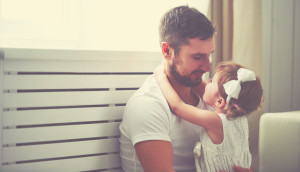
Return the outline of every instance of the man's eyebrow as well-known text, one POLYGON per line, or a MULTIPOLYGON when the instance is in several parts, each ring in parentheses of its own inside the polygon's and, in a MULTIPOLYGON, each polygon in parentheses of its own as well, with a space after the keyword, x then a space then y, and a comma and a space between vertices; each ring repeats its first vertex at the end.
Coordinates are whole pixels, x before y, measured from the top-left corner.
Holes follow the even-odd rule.
MULTIPOLYGON (((199 52, 191 54, 193 56, 201 56, 206 55, 206 53, 202 53, 199 52)), ((213 54, 215 51, 214 50, 209 54, 213 54)))
POLYGON ((202 56, 206 54, 204 53, 194 53, 190 55, 194 56, 202 56))

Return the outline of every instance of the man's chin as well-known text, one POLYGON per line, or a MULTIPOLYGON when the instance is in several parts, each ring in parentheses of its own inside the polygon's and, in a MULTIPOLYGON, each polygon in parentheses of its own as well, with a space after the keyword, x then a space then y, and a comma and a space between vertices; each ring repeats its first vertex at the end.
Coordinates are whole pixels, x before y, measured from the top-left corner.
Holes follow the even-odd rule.
POLYGON ((177 71, 174 64, 173 66, 172 64, 171 69, 171 73, 175 80, 180 84, 187 87, 194 87, 198 85, 202 82, 202 74, 203 74, 202 72, 200 77, 200 74, 198 75, 184 76, 180 75, 177 71))

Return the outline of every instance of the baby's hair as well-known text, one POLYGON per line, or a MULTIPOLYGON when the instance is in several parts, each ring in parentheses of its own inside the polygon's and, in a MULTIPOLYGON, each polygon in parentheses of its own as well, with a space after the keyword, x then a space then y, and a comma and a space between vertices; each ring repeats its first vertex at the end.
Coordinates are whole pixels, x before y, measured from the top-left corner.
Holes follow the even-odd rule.
MULTIPOLYGON (((242 116, 247 115, 256 110, 257 110, 261 103, 262 95, 263 92, 260 80, 257 76, 255 81, 248 81, 241 83, 241 90, 238 99, 232 98, 231 97, 230 102, 227 102, 228 106, 224 108, 223 112, 226 114, 228 119, 233 119, 242 116)), ((222 62, 217 66, 216 71, 218 74, 218 85, 219 93, 225 101, 227 99, 227 95, 225 92, 223 85, 229 81, 232 80, 237 80, 237 73, 238 69, 242 68, 246 68, 241 65, 237 64, 233 62, 222 62)))

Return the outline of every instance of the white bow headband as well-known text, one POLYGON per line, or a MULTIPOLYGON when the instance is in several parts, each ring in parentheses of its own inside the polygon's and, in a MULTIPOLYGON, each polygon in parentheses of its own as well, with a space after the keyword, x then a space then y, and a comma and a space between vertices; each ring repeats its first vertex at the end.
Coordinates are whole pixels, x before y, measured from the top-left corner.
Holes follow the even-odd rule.
POLYGON ((225 91, 227 95, 226 103, 226 107, 228 105, 231 98, 233 98, 238 99, 241 89, 241 83, 248 81, 252 81, 256 80, 255 73, 249 70, 244 68, 240 68, 237 72, 237 76, 238 80, 233 80, 229 81, 223 85, 225 91))

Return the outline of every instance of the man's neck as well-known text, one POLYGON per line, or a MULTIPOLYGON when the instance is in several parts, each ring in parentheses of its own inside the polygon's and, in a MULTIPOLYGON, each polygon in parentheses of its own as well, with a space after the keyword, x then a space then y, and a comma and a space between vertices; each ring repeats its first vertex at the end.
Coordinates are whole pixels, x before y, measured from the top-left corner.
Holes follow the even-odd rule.
POLYGON ((169 78, 169 80, 171 84, 181 99, 187 104, 194 105, 192 106, 197 106, 199 103, 199 97, 195 94, 197 93, 193 92, 192 87, 187 87, 180 84, 172 78, 169 78))

